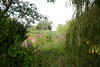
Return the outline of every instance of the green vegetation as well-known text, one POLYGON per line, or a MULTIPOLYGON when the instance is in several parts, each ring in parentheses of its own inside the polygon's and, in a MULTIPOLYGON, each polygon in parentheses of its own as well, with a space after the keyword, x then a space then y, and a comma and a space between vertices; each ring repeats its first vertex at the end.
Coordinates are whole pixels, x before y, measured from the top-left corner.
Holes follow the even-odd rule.
MULTIPOLYGON (((29 4, 28 2, 24 2, 19 0, 1 0, 2 2, 2 10, 0 7, 0 67, 100 67, 100 3, 99 5, 100 1, 99 0, 95 0, 92 2, 89 0, 72 0, 74 6, 75 4, 76 8, 75 18, 72 19, 65 24, 67 25, 59 25, 57 29, 57 31, 51 31, 52 26, 52 22, 47 20, 45 16, 41 16, 36 10, 37 10, 34 4, 29 4), (33 22, 33 24, 35 20, 39 20, 40 23, 35 27, 36 26, 31 26, 30 23, 33 22), (28 24, 26 24, 22 21, 17 20, 22 18, 24 17, 26 21, 27 19, 28 24), (13 12, 17 12, 19 15, 18 14, 17 18, 11 18, 11 16, 16 16, 14 15, 15 13, 13 12), (41 20, 40 17, 45 18, 45 20, 41 20), (34 6, 34 9, 31 8, 34 6), (10 11, 7 9, 11 9, 10 11), (82 7, 85 6, 84 8, 82 7)), ((46 0, 49 2, 55 2, 55 0, 46 0)))
POLYGON ((72 67, 92 67, 90 66, 95 67, 99 67, 100 65, 100 40, 99 42, 100 38, 100 30, 99 32, 100 26, 100 13, 99 15, 100 9, 99 10, 98 6, 94 7, 92 8, 94 9, 91 9, 83 13, 78 17, 80 18, 72 19, 72 20, 67 22, 66 25, 62 26, 64 25, 59 26, 58 28, 58 32, 61 31, 61 33, 59 33, 66 37, 65 39, 66 39, 65 43, 66 43, 67 63, 70 65, 72 65, 72 67), (67 32, 62 31, 64 30, 67 32))
POLYGON ((0 58, 1 62, 0 60, 0 66, 5 65, 3 66, 7 66, 9 63, 7 60, 12 58, 8 56, 9 54, 9 49, 10 47, 15 45, 16 43, 17 45, 20 40, 20 45, 27 37, 26 33, 27 35, 27 30, 25 26, 24 27, 22 23, 21 25, 21 23, 16 21, 16 19, 8 18, 10 17, 6 16, 0 15, 3 17, 0 17, 0 58), (5 64, 8 63, 7 65, 5 64))
POLYGON ((41 65, 40 66, 44 67, 48 66, 46 67, 52 67, 50 66, 56 67, 60 66, 61 67, 66 66, 66 60, 63 59, 67 59, 66 54, 66 52, 64 44, 61 42, 60 43, 60 39, 63 38, 61 36, 56 34, 56 32, 48 30, 41 30, 39 31, 38 30, 32 31, 32 30, 31 28, 29 33, 30 37, 32 36, 37 37, 37 38, 36 42, 34 46, 37 46, 39 48, 36 50, 42 52, 38 55, 40 56, 36 58, 40 60, 36 63, 38 64, 40 61, 41 65), (34 31, 37 31, 39 32, 37 33, 38 32, 34 33, 32 32, 36 32, 34 31))
POLYGON ((42 20, 37 24, 36 29, 39 30, 51 30, 52 28, 52 22, 47 20, 47 19, 43 20, 42 20))

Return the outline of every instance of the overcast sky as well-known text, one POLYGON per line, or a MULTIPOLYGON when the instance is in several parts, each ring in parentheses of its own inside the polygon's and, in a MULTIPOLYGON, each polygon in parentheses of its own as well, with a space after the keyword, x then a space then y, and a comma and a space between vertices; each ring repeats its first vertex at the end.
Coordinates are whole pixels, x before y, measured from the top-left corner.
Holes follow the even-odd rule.
MULTIPOLYGON (((53 25, 52 30, 55 31, 59 23, 60 24, 66 24, 66 20, 67 21, 71 19, 73 14, 72 7, 73 6, 70 6, 66 7, 65 4, 67 0, 56 0, 56 2, 54 3, 47 3, 47 1, 45 0, 23 0, 25 1, 29 1, 30 3, 34 3, 37 7, 37 11, 41 14, 47 16, 49 16, 49 20, 52 21, 53 21, 53 25)), ((35 25, 38 23, 33 24, 35 25)))

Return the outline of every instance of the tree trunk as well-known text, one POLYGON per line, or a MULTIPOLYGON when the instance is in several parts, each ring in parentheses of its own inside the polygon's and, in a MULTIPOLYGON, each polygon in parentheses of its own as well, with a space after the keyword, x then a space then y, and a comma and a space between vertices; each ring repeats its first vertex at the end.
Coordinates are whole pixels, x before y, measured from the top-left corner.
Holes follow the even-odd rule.
POLYGON ((4 9, 3 14, 5 14, 8 10, 12 2, 12 0, 10 0, 9 4, 7 5, 5 11, 4 9))

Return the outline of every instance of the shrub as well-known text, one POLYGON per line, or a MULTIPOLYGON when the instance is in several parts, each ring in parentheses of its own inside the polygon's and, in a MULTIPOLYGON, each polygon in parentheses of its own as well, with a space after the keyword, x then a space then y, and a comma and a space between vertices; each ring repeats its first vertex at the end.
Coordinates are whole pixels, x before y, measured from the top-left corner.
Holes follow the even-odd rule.
POLYGON ((21 67, 26 66, 31 66, 32 67, 34 64, 34 49, 32 45, 30 44, 26 44, 28 45, 23 47, 19 45, 13 46, 12 45, 10 49, 9 47, 8 54, 8 58, 10 58, 6 61, 9 62, 9 66, 11 67, 12 66, 23 66, 21 67))
POLYGON ((9 47, 8 52, 2 61, 1 59, 1 63, 2 62, 0 66, 4 66, 13 67, 11 66, 18 67, 29 66, 33 67, 31 66, 34 66, 34 56, 35 58, 34 53, 34 47, 32 45, 34 44, 30 43, 27 43, 27 45, 24 44, 23 47, 20 43, 20 42, 19 40, 19 44, 14 44, 16 45, 10 46, 10 49, 9 47))
POLYGON ((0 56, 0 61, 1 59, 0 63, 2 63, 1 60, 2 62, 5 58, 2 56, 7 56, 8 50, 10 47, 10 46, 14 46, 13 45, 18 43, 19 40, 21 44, 23 40, 27 37, 26 34, 27 33, 26 28, 24 25, 19 22, 18 23, 16 19, 12 19, 7 16, 2 16, 4 15, 0 14, 0 51, 1 55, 0 56))
POLYGON ((19 40, 19 44, 14 44, 16 45, 10 46, 9 50, 8 48, 8 53, 7 54, 3 54, 3 60, 0 61, 0 63, 1 61, 0 66, 4 67, 8 67, 6 66, 10 67, 14 67, 12 66, 17 67, 35 67, 43 65, 41 63, 42 60, 40 59, 42 59, 40 55, 38 54, 40 54, 40 50, 38 50, 38 47, 33 47, 33 43, 29 40, 28 39, 26 44, 25 42, 22 44, 21 45, 19 40))

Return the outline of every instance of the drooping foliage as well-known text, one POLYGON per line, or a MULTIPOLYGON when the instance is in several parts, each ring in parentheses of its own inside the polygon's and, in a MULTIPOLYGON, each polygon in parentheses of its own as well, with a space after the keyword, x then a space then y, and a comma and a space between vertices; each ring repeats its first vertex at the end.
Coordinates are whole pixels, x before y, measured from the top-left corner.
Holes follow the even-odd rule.
POLYGON ((67 57, 66 55, 67 59, 67 62, 70 67, 100 67, 100 29, 99 31, 100 27, 100 7, 98 3, 100 2, 98 0, 94 0, 93 2, 88 4, 87 6, 86 4, 87 0, 72 0, 73 4, 75 5, 79 5, 77 4, 81 5, 77 2, 81 2, 81 3, 84 2, 84 4, 81 4, 82 6, 85 5, 85 7, 83 13, 81 9, 83 8, 80 6, 79 7, 81 8, 77 9, 78 7, 76 6, 76 10, 78 11, 78 10, 80 11, 78 15, 76 11, 75 15, 76 14, 75 18, 70 21, 68 21, 65 28, 64 27, 65 26, 58 26, 61 28, 58 28, 58 31, 64 35, 62 36, 65 36, 64 33, 66 34, 66 41, 65 46, 66 44, 67 57), (63 31, 64 29, 66 30, 64 31, 63 31), (62 30, 61 29, 62 27, 62 30))
POLYGON ((97 5, 98 6, 100 7, 100 3, 99 5, 100 1, 100 0, 70 0, 71 3, 72 1, 72 5, 76 8, 75 13, 74 13, 76 18, 78 18, 84 10, 85 11, 86 11, 92 8, 97 5))
POLYGON ((100 45, 100 29, 99 31, 100 27, 100 8, 97 6, 96 6, 91 9, 83 13, 79 16, 78 20, 76 19, 73 20, 69 22, 67 22, 68 28, 67 27, 66 38, 66 47, 68 58, 67 56, 68 60, 67 58, 69 64, 71 64, 73 66, 78 67, 82 66, 80 67, 92 67, 90 66, 95 67, 99 67, 100 65, 99 66, 100 62, 100 47, 99 49, 100 45))

